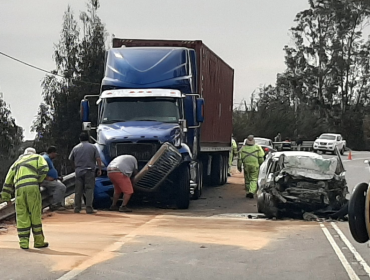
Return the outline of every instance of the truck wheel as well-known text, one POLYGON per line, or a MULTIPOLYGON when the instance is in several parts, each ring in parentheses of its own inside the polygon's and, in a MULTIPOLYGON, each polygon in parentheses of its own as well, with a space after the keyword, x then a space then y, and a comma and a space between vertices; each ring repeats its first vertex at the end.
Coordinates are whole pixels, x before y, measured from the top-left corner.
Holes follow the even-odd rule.
POLYGON ((190 174, 189 165, 188 163, 184 163, 179 166, 179 167, 177 171, 177 177, 178 175, 177 183, 174 184, 175 202, 177 208, 180 209, 188 209, 190 200, 190 174))
POLYGON ((343 155, 344 155, 344 147, 340 150, 340 154, 343 155))
POLYGON ((222 171, 222 161, 223 163, 222 156, 220 155, 215 155, 212 157, 212 161, 211 180, 211 185, 215 186, 220 185, 221 185, 222 181, 222 176, 223 178, 222 171))
POLYGON ((194 191, 194 193, 192 197, 193 200, 196 200, 201 196, 203 187, 203 165, 201 161, 198 164, 198 176, 199 176, 197 188, 194 191))
POLYGON ((366 194, 368 187, 368 183, 359 183, 354 189, 350 198, 348 208, 348 217, 350 230, 353 237, 356 241, 360 243, 366 243, 369 239, 369 235, 367 231, 366 225, 365 212, 366 194))
POLYGON ((228 158, 226 156, 222 156, 222 161, 223 159, 222 166, 222 178, 221 185, 223 185, 227 183, 227 181, 228 175, 227 177, 228 171, 228 158))

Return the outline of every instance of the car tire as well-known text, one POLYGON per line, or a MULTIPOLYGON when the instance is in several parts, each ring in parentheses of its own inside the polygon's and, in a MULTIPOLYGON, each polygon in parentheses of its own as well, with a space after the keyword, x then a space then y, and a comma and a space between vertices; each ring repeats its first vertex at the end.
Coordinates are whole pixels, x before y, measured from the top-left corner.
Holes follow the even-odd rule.
POLYGON ((188 163, 184 163, 179 166, 177 171, 178 179, 176 184, 174 184, 175 200, 176 207, 179 209, 188 209, 190 201, 190 174, 189 165, 188 163))
POLYGON ((369 235, 367 231, 365 213, 366 194, 368 187, 368 183, 360 183, 354 188, 351 197, 349 201, 348 210, 348 217, 350 230, 353 238, 359 243, 366 243, 369 239, 369 235))
POLYGON ((340 154, 343 155, 344 155, 344 147, 340 150, 340 154))

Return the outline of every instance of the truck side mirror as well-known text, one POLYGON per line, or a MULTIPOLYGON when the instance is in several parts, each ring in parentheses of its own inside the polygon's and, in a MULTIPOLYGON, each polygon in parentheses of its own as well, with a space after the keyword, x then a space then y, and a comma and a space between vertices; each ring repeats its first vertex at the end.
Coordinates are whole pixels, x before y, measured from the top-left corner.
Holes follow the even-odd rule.
POLYGON ((89 101, 87 99, 83 99, 81 102, 80 107, 80 111, 81 121, 84 122, 89 122, 89 101))
POLYGON ((198 124, 199 123, 203 123, 204 121, 204 100, 203 98, 199 98, 196 100, 197 104, 197 110, 196 115, 198 124))
POLYGON ((82 130, 85 131, 90 131, 92 129, 91 126, 91 122, 83 122, 82 125, 82 130))

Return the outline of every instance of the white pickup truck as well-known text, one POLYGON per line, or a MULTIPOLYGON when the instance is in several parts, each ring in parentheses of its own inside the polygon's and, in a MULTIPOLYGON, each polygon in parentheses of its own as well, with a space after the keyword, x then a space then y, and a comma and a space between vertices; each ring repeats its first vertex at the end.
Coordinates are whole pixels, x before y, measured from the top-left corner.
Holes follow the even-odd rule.
POLYGON ((326 134, 321 134, 315 141, 313 145, 313 148, 314 152, 321 151, 325 153, 326 152, 330 152, 334 154, 335 154, 335 146, 340 151, 341 155, 343 155, 345 151, 346 147, 346 142, 341 135, 342 134, 336 134, 324 133, 326 134))

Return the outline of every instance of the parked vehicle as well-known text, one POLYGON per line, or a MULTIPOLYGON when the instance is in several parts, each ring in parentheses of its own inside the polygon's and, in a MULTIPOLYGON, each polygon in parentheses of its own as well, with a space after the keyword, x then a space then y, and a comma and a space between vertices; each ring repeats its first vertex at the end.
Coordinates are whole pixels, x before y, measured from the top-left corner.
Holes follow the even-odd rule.
MULTIPOLYGON (((272 152, 276 152, 277 150, 273 148, 273 141, 271 139, 265 138, 256 137, 254 138, 256 145, 257 143, 260 147, 261 146, 265 153, 265 159, 267 155, 272 152)), ((246 145, 246 139, 244 139, 243 145, 246 145)))
MULTIPOLYGON (((105 166, 118 155, 131 154, 137 158, 140 170, 134 187, 136 191, 151 193, 171 192, 178 208, 188 209, 190 196, 196 200, 202 193, 203 180, 213 185, 221 185, 226 183, 227 177, 229 152, 231 148, 233 95, 233 84, 234 70, 200 41, 140 40, 122 39, 114 38, 113 47, 106 54, 105 76, 101 86, 101 93, 98 97, 97 147, 105 166)), ((87 97, 81 102, 83 126, 86 131, 92 128, 88 116, 89 105, 87 97)), ((111 186, 108 179, 104 177, 97 179, 97 186, 104 191, 111 186)))
POLYGON ((278 218, 286 216, 296 218, 302 218, 304 213, 311 213, 316 215, 333 214, 342 208, 347 202, 346 197, 348 190, 347 183, 345 177, 345 171, 340 156, 334 157, 327 159, 322 156, 311 152, 293 151, 271 153, 261 166, 258 180, 257 203, 258 212, 263 213, 269 218, 278 218))
POLYGON ((324 133, 326 134, 321 134, 315 141, 313 146, 314 152, 321 151, 325 153, 328 152, 335 154, 335 149, 337 149, 340 151, 341 155, 343 155, 346 149, 346 142, 341 135, 342 134, 336 134, 324 133))
MULTIPOLYGON (((370 233, 370 193, 369 182, 363 182, 356 185, 351 194, 349 202, 348 211, 348 216, 350 231, 353 238, 359 243, 365 243, 369 241, 370 233)), ((368 167, 370 172, 370 161, 368 160, 363 161, 368 167)))

